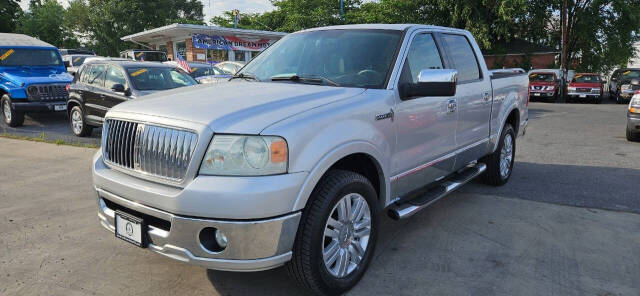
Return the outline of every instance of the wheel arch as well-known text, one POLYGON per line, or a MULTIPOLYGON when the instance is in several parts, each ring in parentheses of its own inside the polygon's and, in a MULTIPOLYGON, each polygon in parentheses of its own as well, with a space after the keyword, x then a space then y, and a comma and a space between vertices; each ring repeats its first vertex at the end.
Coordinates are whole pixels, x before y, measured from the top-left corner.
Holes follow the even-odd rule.
POLYGON ((297 211, 302 209, 306 206, 313 191, 326 173, 333 169, 338 169, 350 171, 361 174, 367 178, 372 184, 378 195, 379 206, 381 210, 387 203, 390 187, 389 178, 387 178, 386 169, 381 161, 381 154, 372 144, 364 142, 351 142, 340 146, 328 153, 313 167, 302 186, 294 204, 293 211, 297 211))

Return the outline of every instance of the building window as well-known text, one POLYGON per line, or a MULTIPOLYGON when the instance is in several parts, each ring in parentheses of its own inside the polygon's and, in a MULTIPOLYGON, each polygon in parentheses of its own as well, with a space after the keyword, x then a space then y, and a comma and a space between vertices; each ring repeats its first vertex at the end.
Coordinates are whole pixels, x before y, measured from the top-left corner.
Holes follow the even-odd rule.
POLYGON ((179 53, 186 61, 186 42, 184 41, 180 42, 176 42, 176 49, 177 53, 179 53))
POLYGON ((235 61, 240 61, 244 62, 245 60, 245 51, 234 51, 235 59, 235 61))
POLYGON ((208 51, 207 49, 208 60, 214 62, 219 62, 228 61, 229 59, 229 52, 226 50, 209 49, 208 51))

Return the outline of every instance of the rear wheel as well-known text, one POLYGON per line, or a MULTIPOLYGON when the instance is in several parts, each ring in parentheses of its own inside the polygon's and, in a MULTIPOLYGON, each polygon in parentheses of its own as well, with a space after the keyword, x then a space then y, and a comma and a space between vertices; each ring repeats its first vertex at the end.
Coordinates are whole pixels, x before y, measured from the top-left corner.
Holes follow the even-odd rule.
POLYGON ((92 134, 93 127, 86 124, 83 111, 79 106, 74 106, 69 113, 71 129, 76 136, 82 137, 86 137, 92 134))
POLYGON ((516 134, 511 124, 506 124, 503 129, 496 151, 482 159, 481 161, 485 163, 487 167, 486 171, 482 176, 482 180, 489 185, 498 186, 504 185, 509 179, 514 166, 516 145, 516 134))
POLYGON ((367 268, 373 256, 377 239, 378 218, 377 203, 377 194, 370 182, 362 175, 348 171, 331 170, 321 181, 313 192, 308 204, 303 213, 293 250, 293 258, 287 265, 287 269, 291 277, 295 278, 300 284, 315 294, 322 295, 332 295, 344 293, 350 289, 360 280, 367 268))
POLYGON ((24 113, 16 111, 11 107, 11 101, 8 95, 4 94, 0 100, 0 104, 2 108, 3 118, 4 116, 4 121, 7 125, 11 127, 15 127, 23 125, 24 121, 24 113))

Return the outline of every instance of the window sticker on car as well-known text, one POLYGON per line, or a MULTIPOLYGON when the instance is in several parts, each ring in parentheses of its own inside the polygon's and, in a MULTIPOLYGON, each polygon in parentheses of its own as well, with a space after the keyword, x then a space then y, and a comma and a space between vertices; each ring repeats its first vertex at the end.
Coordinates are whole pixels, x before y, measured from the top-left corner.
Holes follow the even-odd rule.
POLYGON ((78 62, 81 58, 82 57, 77 57, 73 60, 73 64, 74 63, 78 62))
POLYGON ((627 75, 632 72, 629 70, 624 72, 623 71, 623 75, 627 75))
POLYGON ((537 76, 537 74, 533 74, 529 76, 532 77, 532 78, 537 76))
POLYGON ((194 72, 199 68, 195 67, 193 68, 191 68, 191 72, 194 72))
POLYGON ((14 50, 13 49, 9 49, 9 50, 5 52, 1 57, 0 55, 0 60, 4 60, 9 56, 14 53, 14 50))
POLYGON ((583 76, 584 75, 577 75, 573 78, 579 78, 583 76))
POLYGON ((140 52, 136 54, 136 57, 139 57, 144 54, 144 52, 140 52))
POLYGON ((148 71, 148 69, 144 68, 139 70, 138 70, 132 73, 131 74, 132 78, 133 77, 137 76, 148 71))

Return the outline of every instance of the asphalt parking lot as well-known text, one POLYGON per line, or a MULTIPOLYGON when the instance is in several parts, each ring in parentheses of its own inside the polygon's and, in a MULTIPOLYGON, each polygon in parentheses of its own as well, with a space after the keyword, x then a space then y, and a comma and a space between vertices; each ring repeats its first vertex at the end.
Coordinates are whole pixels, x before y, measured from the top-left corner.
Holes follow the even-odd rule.
MULTIPOLYGON (((626 105, 557 104, 531 103, 528 134, 518 141, 516 163, 510 183, 497 189, 474 182, 407 220, 396 222, 386 219, 375 258, 367 274, 349 295, 637 295, 640 290, 640 204, 637 187, 640 176, 640 143, 627 142, 624 135, 626 105)), ((253 273, 236 273, 209 271, 146 252, 116 239, 98 224, 91 182, 90 164, 94 149, 73 147, 0 138, 0 291, 0 295, 305 295, 287 277, 284 269, 253 273)))
POLYGON ((36 138, 42 138, 54 142, 61 140, 67 143, 100 145, 101 129, 96 127, 90 137, 76 137, 72 132, 69 123, 67 112, 56 112, 54 113, 42 113, 26 114, 25 119, 24 126, 12 128, 6 125, 4 121, 0 121, 0 134, 6 134, 14 136, 36 138))

